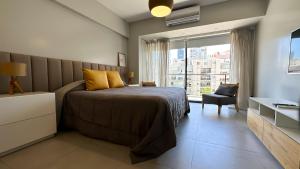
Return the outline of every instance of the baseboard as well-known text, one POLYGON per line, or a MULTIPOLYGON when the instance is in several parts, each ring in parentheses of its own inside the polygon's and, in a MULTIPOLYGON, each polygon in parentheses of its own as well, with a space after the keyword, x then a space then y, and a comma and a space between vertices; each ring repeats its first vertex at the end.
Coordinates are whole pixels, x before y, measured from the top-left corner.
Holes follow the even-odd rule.
POLYGON ((48 136, 47 136, 31 142, 26 144, 12 149, 4 152, 0 153, 0 157, 2 157, 8 155, 12 153, 20 150, 33 145, 46 140, 51 138, 55 136, 55 134, 53 134, 48 136))

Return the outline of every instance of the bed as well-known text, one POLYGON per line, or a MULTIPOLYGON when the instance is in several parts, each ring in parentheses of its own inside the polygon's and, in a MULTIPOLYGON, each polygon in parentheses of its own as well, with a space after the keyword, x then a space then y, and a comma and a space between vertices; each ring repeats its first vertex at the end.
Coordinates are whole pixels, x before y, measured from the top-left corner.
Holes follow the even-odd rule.
POLYGON ((160 88, 150 87, 146 88, 138 87, 126 87, 122 88, 107 89, 95 91, 75 90, 68 92, 64 97, 62 119, 62 123, 65 127, 78 130, 81 133, 87 136, 108 141, 119 144, 131 147, 130 155, 132 163, 142 162, 148 159, 156 157, 175 146, 176 142, 175 127, 183 116, 189 112, 189 106, 186 95, 185 90, 178 88, 160 88))
MULTIPOLYGON (((189 110, 188 103, 184 89, 172 88, 139 88, 127 87, 119 89, 109 89, 92 92, 85 91, 82 68, 95 70, 116 71, 120 73, 122 79, 126 81, 128 73, 126 67, 111 66, 98 63, 92 63, 35 56, 5 52, 0 52, 0 61, 5 62, 18 62, 27 64, 27 76, 18 78, 19 81, 25 92, 55 92, 56 96, 56 101, 57 125, 61 124, 66 127, 77 130, 83 134, 92 137, 106 140, 131 147, 131 158, 133 163, 139 162, 156 157, 176 145, 176 137, 174 129, 180 120, 189 110)), ((9 78, 5 77, 0 77, 0 93, 6 93, 8 89, 9 78)))

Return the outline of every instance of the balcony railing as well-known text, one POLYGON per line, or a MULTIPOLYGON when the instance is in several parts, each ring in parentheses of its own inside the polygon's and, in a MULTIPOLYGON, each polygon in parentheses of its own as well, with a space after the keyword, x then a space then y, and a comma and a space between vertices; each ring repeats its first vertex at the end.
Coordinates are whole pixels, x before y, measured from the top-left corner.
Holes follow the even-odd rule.
POLYGON ((206 73, 202 73, 200 74, 186 74, 188 75, 182 74, 168 74, 168 86, 171 87, 177 87, 186 88, 187 94, 190 100, 194 100, 201 101, 202 99, 202 94, 207 94, 215 92, 218 87, 219 87, 220 83, 226 83, 230 80, 229 74, 218 74, 206 73), (185 81, 185 77, 186 75, 186 79, 185 81))

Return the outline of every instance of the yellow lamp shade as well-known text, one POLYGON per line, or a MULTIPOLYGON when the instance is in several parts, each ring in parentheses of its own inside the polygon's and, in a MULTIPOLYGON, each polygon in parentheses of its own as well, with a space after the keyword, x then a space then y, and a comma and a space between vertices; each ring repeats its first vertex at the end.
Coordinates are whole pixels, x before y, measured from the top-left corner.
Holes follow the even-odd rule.
POLYGON ((0 75, 15 76, 26 76, 27 74, 26 68, 26 64, 24 63, 18 63, 9 62, 5 63, 0 63, 0 75))
POLYGON ((173 7, 173 0, 149 0, 149 8, 151 12, 152 15, 156 17, 164 17, 170 15, 171 12, 173 7))
POLYGON ((134 78, 134 72, 129 72, 129 76, 127 77, 131 78, 134 78))

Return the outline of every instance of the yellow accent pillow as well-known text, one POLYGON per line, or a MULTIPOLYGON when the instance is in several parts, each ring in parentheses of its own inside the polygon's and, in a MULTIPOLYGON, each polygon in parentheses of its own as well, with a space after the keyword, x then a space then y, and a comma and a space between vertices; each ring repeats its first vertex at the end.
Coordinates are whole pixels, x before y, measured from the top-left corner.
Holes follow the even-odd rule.
POLYGON ((106 71, 102 71, 87 69, 83 69, 84 78, 86 85, 86 90, 91 91, 99 90, 104 89, 108 89, 109 87, 108 78, 107 80, 107 75, 106 71))
POLYGON ((107 71, 107 76, 109 84, 109 87, 112 88, 119 88, 124 87, 124 84, 122 80, 118 71, 107 71))

